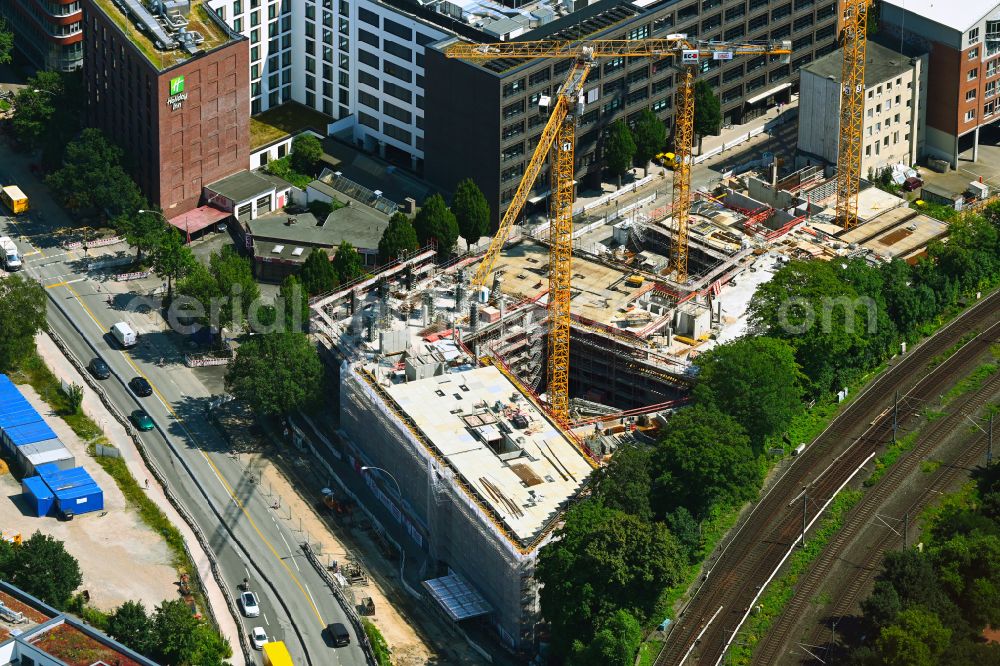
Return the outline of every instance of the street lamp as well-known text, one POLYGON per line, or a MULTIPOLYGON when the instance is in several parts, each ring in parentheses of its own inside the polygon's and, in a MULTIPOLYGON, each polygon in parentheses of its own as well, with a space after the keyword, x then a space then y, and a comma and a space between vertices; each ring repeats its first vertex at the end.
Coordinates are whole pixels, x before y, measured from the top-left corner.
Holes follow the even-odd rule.
MULTIPOLYGON (((140 214, 152 214, 160 216, 168 225, 171 225, 169 221, 160 211, 140 209, 137 212, 140 214)), ((185 216, 185 225, 186 243, 190 244, 191 240, 190 232, 188 226, 188 220, 185 216)))
POLYGON ((402 500, 402 495, 399 484, 393 475, 386 470, 382 468, 373 466, 363 466, 359 469, 362 471, 374 470, 382 472, 392 480, 396 487, 398 497, 402 500))

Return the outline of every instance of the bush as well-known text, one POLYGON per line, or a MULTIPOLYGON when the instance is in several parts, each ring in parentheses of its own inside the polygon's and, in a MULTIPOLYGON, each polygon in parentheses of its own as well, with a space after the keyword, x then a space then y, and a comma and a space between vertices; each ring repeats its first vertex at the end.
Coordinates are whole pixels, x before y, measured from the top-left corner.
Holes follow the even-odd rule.
POLYGON ((365 633, 372 647, 377 663, 381 666, 391 666, 390 650, 386 641, 378 628, 373 623, 366 619, 362 619, 362 623, 364 628, 365 633))

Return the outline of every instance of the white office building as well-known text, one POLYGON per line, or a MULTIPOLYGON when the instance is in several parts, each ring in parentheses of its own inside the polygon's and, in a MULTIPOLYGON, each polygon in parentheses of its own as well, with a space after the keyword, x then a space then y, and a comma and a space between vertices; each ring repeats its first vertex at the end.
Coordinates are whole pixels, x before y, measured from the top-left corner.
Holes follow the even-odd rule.
POLYGON ((401 10, 372 0, 210 0, 210 4, 234 29, 250 39, 251 114, 257 114, 289 101, 296 101, 335 118, 329 132, 347 134, 360 148, 401 161, 408 157, 412 169, 420 170, 423 158, 423 47, 448 35, 442 29, 401 10))

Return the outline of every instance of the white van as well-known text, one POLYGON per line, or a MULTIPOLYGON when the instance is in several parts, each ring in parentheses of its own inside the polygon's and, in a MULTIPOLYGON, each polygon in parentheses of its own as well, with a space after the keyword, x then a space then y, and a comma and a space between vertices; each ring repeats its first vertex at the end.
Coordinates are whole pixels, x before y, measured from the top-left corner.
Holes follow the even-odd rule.
POLYGON ((22 263, 16 245, 10 237, 4 236, 0 238, 0 263, 6 271, 16 271, 21 269, 22 263))
POLYGON ((133 328, 126 322, 118 322, 111 327, 110 332, 122 347, 131 347, 135 345, 137 341, 137 334, 133 328))

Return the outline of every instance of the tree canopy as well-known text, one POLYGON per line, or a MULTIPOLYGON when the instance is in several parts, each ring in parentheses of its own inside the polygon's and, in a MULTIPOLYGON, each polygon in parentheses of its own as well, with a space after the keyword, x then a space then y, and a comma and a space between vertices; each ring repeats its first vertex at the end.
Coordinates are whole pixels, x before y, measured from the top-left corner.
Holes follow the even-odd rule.
POLYGON ((313 175, 323 154, 322 144, 318 138, 308 133, 303 133, 295 137, 292 142, 291 153, 292 166, 298 171, 304 174, 313 175))
POLYGON ((156 244, 150 249, 150 257, 152 268, 155 274, 168 281, 167 300, 172 300, 174 282, 183 278, 194 269, 197 262, 194 256, 184 242, 184 238, 177 229, 170 227, 165 229, 158 235, 156 244))
POLYGON ((300 279, 294 275, 289 275, 281 284, 278 296, 281 306, 280 310, 284 316, 285 331, 301 332, 308 328, 309 316, 309 304, 308 295, 300 279))
POLYGON ((300 272, 300 278, 309 295, 313 296, 329 292, 338 286, 339 282, 338 274, 325 250, 321 248, 314 248, 306 259, 300 272))
POLYGON ((685 507, 696 517, 703 518, 707 516, 711 507, 718 502, 738 503, 753 497, 759 488, 763 475, 763 463, 751 447, 749 439, 738 423, 732 418, 710 407, 697 405, 677 411, 673 416, 663 438, 657 446, 654 462, 655 486, 654 510, 661 515, 674 510, 679 506, 685 507))
POLYGON ((539 556, 536 577, 542 585, 540 596, 542 612, 552 625, 553 648, 558 655, 569 655, 576 643, 589 644, 596 633, 618 610, 624 610, 634 617, 645 621, 662 591, 680 579, 683 558, 676 540, 662 524, 646 522, 635 516, 605 507, 598 500, 585 500, 567 512, 564 525, 557 533, 559 539, 542 550, 539 556))
POLYGON ((0 64, 9 64, 12 60, 12 56, 14 41, 14 36, 12 31, 8 29, 6 22, 0 17, 0 64))
POLYGON ((632 164, 637 148, 631 131, 626 123, 619 119, 608 128, 604 146, 604 154, 606 165, 611 176, 616 177, 620 183, 621 176, 627 173, 632 164))
POLYGON ((742 338, 720 345, 697 357, 694 364, 698 369, 698 383, 694 392, 698 403, 710 405, 732 416, 746 431, 758 454, 766 438, 784 430, 794 415, 802 409, 802 376, 791 345, 785 340, 763 336, 742 338))
POLYGON ((88 128, 66 146, 62 166, 48 176, 45 182, 51 187, 56 197, 69 211, 104 214, 111 220, 124 216, 131 216, 146 205, 138 187, 121 165, 123 153, 121 149, 107 140, 98 129, 88 128))
POLYGON ((644 172, 648 167, 649 162, 661 151, 666 142, 666 131, 665 124, 650 109, 644 109, 640 114, 633 128, 635 147, 635 160, 643 166, 644 172))
POLYGON ((352 244, 345 240, 338 247, 332 262, 333 267, 337 274, 338 280, 341 285, 352 281, 360 277, 364 274, 363 260, 361 256, 352 244))
POLYGON ((315 346, 305 334, 296 332, 274 332, 251 337, 239 347, 235 359, 230 362, 225 379, 226 387, 234 396, 248 404, 254 411, 267 416, 286 415, 296 410, 315 406, 320 399, 323 377, 322 365, 315 346))
POLYGON ((490 226, 490 207, 480 189, 471 178, 466 178, 458 183, 452 202, 451 209, 456 219, 460 235, 464 238, 469 246, 475 243, 483 236, 487 234, 490 226))
POLYGON ((697 79, 694 86, 694 106, 695 110, 694 127, 694 132, 701 137, 718 134, 722 123, 722 117, 720 100, 710 84, 702 79, 697 79))
POLYGON ((13 274, 0 281, 0 329, 3 333, 0 337, 0 372, 11 370, 20 361, 31 355, 35 349, 34 337, 38 332, 47 328, 46 295, 41 285, 33 279, 17 274, 13 274))
POLYGON ((108 619, 107 633, 113 638, 131 649, 143 655, 151 654, 155 645, 152 621, 141 601, 126 601, 112 612, 108 619))
POLYGON ((9 557, 3 559, 0 577, 38 598, 42 601, 58 608, 64 607, 72 594, 80 585, 83 579, 77 560, 65 550, 63 543, 50 536, 36 531, 31 537, 12 549, 9 557))
POLYGON ((439 258, 448 258, 454 250, 459 233, 458 223, 455 216, 447 206, 440 194, 434 194, 424 201, 423 205, 414 218, 413 225, 421 245, 426 245, 433 240, 437 245, 439 258))
POLYGON ((412 253, 419 249, 416 231, 407 216, 401 212, 397 212, 390 218, 388 226, 384 231, 380 240, 378 248, 379 264, 385 264, 395 260, 406 254, 412 253))

